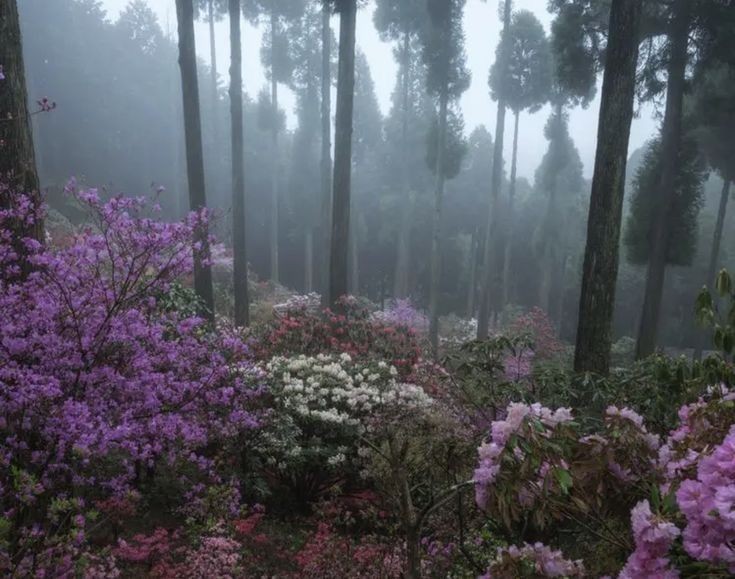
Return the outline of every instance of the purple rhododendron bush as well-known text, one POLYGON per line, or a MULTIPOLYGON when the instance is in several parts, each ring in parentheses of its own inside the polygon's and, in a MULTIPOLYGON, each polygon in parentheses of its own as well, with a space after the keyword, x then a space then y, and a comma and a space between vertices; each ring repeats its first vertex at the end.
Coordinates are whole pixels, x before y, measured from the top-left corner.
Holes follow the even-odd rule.
POLYGON ((344 298, 335 310, 323 309, 318 294, 300 296, 278 287, 252 308, 273 310, 247 329, 237 329, 223 316, 214 323, 196 314, 201 309, 190 284, 194 260, 212 261, 195 234, 210 216, 194 212, 179 224, 159 221, 155 204, 142 198, 110 197, 69 184, 66 192, 86 216, 83 225, 49 235, 46 244, 19 235, 44 215, 27 197, 15 193, 0 212, 0 575, 18 577, 140 577, 431 578, 602 577, 637 578, 726 577, 735 575, 735 401, 732 366, 724 356, 693 363, 657 357, 601 380, 568 372, 564 346, 541 309, 523 313, 487 340, 456 339, 462 333, 449 328, 436 361, 428 354, 426 315, 409 300, 398 300, 380 308, 363 299, 344 298))

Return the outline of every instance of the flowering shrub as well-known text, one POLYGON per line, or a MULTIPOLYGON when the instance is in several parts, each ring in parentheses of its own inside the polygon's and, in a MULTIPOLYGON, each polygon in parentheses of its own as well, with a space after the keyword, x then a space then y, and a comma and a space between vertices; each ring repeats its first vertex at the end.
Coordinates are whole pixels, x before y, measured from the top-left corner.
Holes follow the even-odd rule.
MULTIPOLYGON (((6 567, 21 568, 26 558, 74 531, 68 516, 54 522, 54 510, 73 488, 75 496, 86 495, 101 500, 111 496, 123 497, 140 486, 143 474, 153 472, 162 460, 171 466, 187 462, 204 476, 215 476, 214 463, 203 448, 235 438, 258 423, 249 409, 255 391, 248 380, 245 345, 236 337, 210 332, 202 320, 159 310, 156 297, 191 270, 195 227, 207 216, 193 213, 182 223, 164 223, 145 216, 148 209, 144 200, 117 197, 103 203, 95 190, 78 191, 72 185, 69 190, 86 210, 90 225, 74 236, 66 248, 46 248, 31 240, 14 239, 10 222, 33 222, 38 216, 22 195, 11 209, 0 210, 0 452, 0 520, 8 529, 6 567)), ((77 510, 89 508, 81 498, 77 510)))
MULTIPOLYGON (((696 562, 710 564, 715 575, 720 567, 735 573, 735 492, 735 398, 725 387, 711 390, 707 399, 680 408, 681 423, 661 446, 658 435, 648 432, 642 417, 628 408, 608 407, 599 433, 584 434, 566 409, 550 410, 539 405, 510 404, 504 419, 492 423, 490 440, 479 448, 479 463, 474 476, 477 504, 511 527, 516 523, 527 526, 530 521, 540 531, 551 521, 579 532, 592 532, 610 547, 627 550, 628 539, 614 532, 629 520, 634 546, 620 575, 621 579, 644 577, 678 578, 680 565, 696 562), (632 507, 629 517, 624 517, 626 504, 632 507)), ((521 558, 517 549, 512 555, 507 552, 494 563, 506 571, 521 558)))
POLYGON ((631 524, 636 546, 635 550, 628 560, 618 579, 635 579, 643 577, 655 577, 663 579, 676 579, 680 574, 672 568, 668 556, 668 552, 673 542, 680 533, 679 529, 673 524, 657 518, 652 512, 648 501, 644 500, 637 504, 631 512, 631 524))
POLYGON ((506 332, 510 336, 525 336, 529 337, 533 343, 533 349, 536 355, 540 359, 551 359, 563 352, 564 348, 562 343, 559 339, 546 312, 540 308, 534 307, 530 311, 515 318, 509 325, 506 332))
POLYGON ((688 554, 696 559, 716 564, 725 564, 730 573, 735 573, 735 426, 733 426, 725 440, 698 464, 696 480, 689 479, 682 482, 676 496, 679 507, 686 518, 686 525, 683 532, 684 547, 688 554))
POLYGON ((514 546, 499 549, 496 557, 491 563, 486 573, 480 579, 556 577, 586 577, 584 567, 581 561, 570 561, 565 559, 561 551, 553 550, 539 542, 532 545, 526 544, 520 547, 514 546))
POLYGON ((353 577, 361 579, 397 579, 403 576, 403 556, 400 548, 380 541, 373 537, 367 536, 356 540, 336 533, 333 527, 328 522, 320 522, 316 530, 308 539, 304 546, 295 556, 299 571, 297 577, 310 579, 341 579, 345 577, 353 577))
POLYGON ((396 367, 401 375, 405 377, 420 358, 421 352, 415 330, 407 326, 374 319, 370 311, 353 298, 345 297, 340 304, 341 314, 330 310, 318 311, 314 308, 310 298, 280 309, 273 323, 267 325, 255 346, 256 355, 262 360, 268 360, 276 356, 335 354, 346 353, 356 359, 367 359, 384 361, 396 367))
POLYGON ((288 481, 292 490, 308 500, 318 496, 354 468, 359 438, 371 429, 371 421, 397 409, 426 407, 431 404, 431 400, 419 386, 398 383, 398 371, 384 362, 361 364, 353 361, 348 354, 334 356, 321 354, 315 357, 275 358, 268 363, 266 368, 274 404, 273 420, 264 434, 263 457, 270 473, 283 481, 288 481))
POLYGON ((392 301, 385 310, 376 312, 374 316, 375 319, 388 325, 408 328, 413 330, 418 335, 426 336, 429 328, 429 320, 426 314, 417 310, 410 299, 397 299, 392 301))

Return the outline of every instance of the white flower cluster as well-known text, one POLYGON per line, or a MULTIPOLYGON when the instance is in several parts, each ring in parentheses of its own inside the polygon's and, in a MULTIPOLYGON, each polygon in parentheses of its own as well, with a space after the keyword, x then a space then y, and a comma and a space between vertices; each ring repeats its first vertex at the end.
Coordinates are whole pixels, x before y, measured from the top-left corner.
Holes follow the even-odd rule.
POLYGON ((300 417, 338 425, 345 425, 362 429, 362 419, 379 412, 382 408, 426 408, 432 404, 432 399, 420 388, 414 385, 398 383, 396 379, 397 373, 395 368, 383 362, 365 367, 354 365, 349 355, 342 353, 339 357, 324 355, 313 357, 300 356, 296 358, 273 358, 266 368, 274 383, 274 393, 284 409, 300 417))
POLYGON ((297 294, 289 296, 285 302, 274 305, 273 308, 277 313, 281 314, 289 312, 296 312, 300 311, 313 312, 317 312, 321 310, 321 296, 317 293, 314 292, 304 295, 297 294))

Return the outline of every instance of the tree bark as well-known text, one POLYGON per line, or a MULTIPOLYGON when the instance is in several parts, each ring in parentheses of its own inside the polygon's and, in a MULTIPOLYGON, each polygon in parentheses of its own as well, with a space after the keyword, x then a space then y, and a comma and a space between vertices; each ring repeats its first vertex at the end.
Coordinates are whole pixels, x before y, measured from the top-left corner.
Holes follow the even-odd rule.
POLYGON ((403 157, 401 169, 401 216, 394 281, 394 297, 400 299, 408 296, 408 287, 410 255, 411 221, 411 197, 408 168, 406 156, 408 149, 408 122, 410 78, 410 34, 406 32, 403 39, 402 52, 402 111, 401 146, 403 157))
MULTIPOLYGON (((713 240, 705 285, 707 287, 711 289, 714 285, 718 265, 727 207, 730 195, 731 181, 726 178, 723 183, 713 240)), ((704 333, 698 341, 694 356, 696 360, 700 361, 707 337, 708 336, 704 333)))
POLYGON ((242 59, 241 26, 241 13, 240 0, 229 0, 231 66, 230 71, 230 85, 232 164, 233 249, 234 313, 236 326, 247 326, 249 322, 249 298, 246 230, 244 150, 242 59))
POLYGON ((330 249, 330 269, 329 304, 333 306, 348 292, 348 261, 350 214, 352 145, 355 70, 356 0, 344 0, 340 5, 340 33, 335 142, 332 215, 332 231, 330 249))
POLYGON ((304 282, 305 286, 305 292, 310 294, 313 290, 313 231, 312 229, 308 229, 305 234, 305 278, 304 282))
POLYGON ((468 280, 466 314, 468 318, 472 318, 475 313, 476 283, 477 262, 479 247, 478 231, 474 230, 472 234, 468 268, 468 280))
POLYGON ((429 337, 433 355, 436 360, 438 355, 439 296, 441 272, 441 227, 442 207, 445 183, 444 165, 447 128, 448 100, 447 88, 445 87, 443 92, 440 96, 438 129, 437 136, 437 150, 435 170, 435 200, 432 227, 431 270, 430 303, 430 322, 429 337))
MULTIPOLYGON (((199 94, 192 0, 176 0, 178 29, 179 61, 181 73, 187 168, 190 207, 191 211, 199 211, 207 208, 206 197, 202 139, 199 94)), ((194 272, 195 291, 202 303, 202 314, 210 320, 214 321, 214 304, 211 267, 202 264, 202 257, 209 257, 208 227, 205 223, 198 226, 195 236, 196 241, 201 244, 201 255, 195 255, 194 272)))
POLYGON ((212 120, 212 126, 214 141, 215 143, 219 141, 218 128, 217 106, 218 98, 218 81, 217 66, 215 32, 214 20, 215 16, 214 11, 214 0, 208 0, 209 39, 210 43, 211 76, 212 120))
POLYGON ((271 196, 270 219, 270 255, 271 281, 279 284, 279 177, 280 163, 278 115, 278 84, 277 80, 275 46, 276 40, 277 15, 272 8, 270 16, 271 52, 271 100, 273 116, 271 138, 272 149, 271 172, 271 196))
MULTIPOLYGON (((499 272, 494 271, 496 267, 496 254, 497 242, 500 238, 499 231, 500 217, 499 212, 500 208, 502 181, 504 136, 506 109, 506 99, 502 89, 499 96, 496 123, 496 137, 493 156, 493 163, 491 181, 491 195, 485 240, 482 283, 479 308, 477 338, 483 339, 488 337, 489 327, 490 302, 493 287, 499 272)), ((508 33, 510 26, 512 7, 512 0, 505 0, 504 11, 503 38, 501 46, 501 57, 503 61, 503 68, 507 66, 508 52, 508 33)))
POLYGON ((639 0, 613 0, 611 8, 608 46, 601 98, 596 156, 590 204, 574 364, 576 372, 593 372, 604 375, 609 372, 613 314, 619 259, 619 247, 628 147, 634 104, 636 72, 638 58, 641 6, 639 0))
POLYGON ((321 214, 322 225, 321 234, 321 244, 320 274, 322 297, 324 305, 328 305, 329 283, 329 265, 331 220, 332 188, 331 127, 331 48, 330 5, 325 0, 322 5, 322 32, 321 95, 321 214))
POLYGON ((651 233, 651 241, 643 308, 640 323, 636 351, 636 359, 641 359, 652 355, 656 347, 661 304, 665 279, 666 263, 671 222, 671 209, 675 195, 678 155, 680 148, 682 129, 683 106, 692 0, 676 0, 673 6, 674 13, 672 18, 669 36, 670 57, 668 69, 666 108, 662 133, 661 171, 656 191, 656 202, 651 233))
POLYGON ((517 172, 517 159, 520 109, 513 112, 515 117, 514 128, 514 134, 509 191, 508 196, 507 223, 508 233, 505 239, 503 270, 502 295, 502 306, 504 307, 508 305, 510 298, 510 284, 512 253, 512 240, 514 225, 514 210, 516 190, 517 172))
MULTIPOLYGON (((30 115, 27 102, 27 93, 20 24, 16 0, 0 0, 0 63, 5 79, 0 81, 0 180, 9 187, 8 193, 13 194, 22 193, 30 196, 35 204, 40 205, 41 201, 39 178, 37 172, 33 142, 30 115)), ((43 242, 44 236, 43 222, 39 221, 29 228, 20 224, 18 234, 23 237, 29 236, 43 242)), ((12 203, 12 199, 4 199, 5 195, 0 195, 0 208, 12 203)))

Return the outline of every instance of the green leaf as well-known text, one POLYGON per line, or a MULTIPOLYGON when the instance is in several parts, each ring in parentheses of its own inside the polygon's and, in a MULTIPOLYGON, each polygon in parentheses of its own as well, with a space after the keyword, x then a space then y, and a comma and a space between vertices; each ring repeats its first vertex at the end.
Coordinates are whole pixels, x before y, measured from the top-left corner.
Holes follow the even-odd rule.
POLYGON ((561 489, 564 494, 568 494, 569 490, 573 485, 573 480, 569 471, 565 469, 559 468, 555 468, 554 473, 555 477, 561 489))
POLYGON ((732 280, 729 274, 726 269, 722 269, 718 275, 715 282, 715 288, 720 295, 724 297, 732 293, 732 280))

